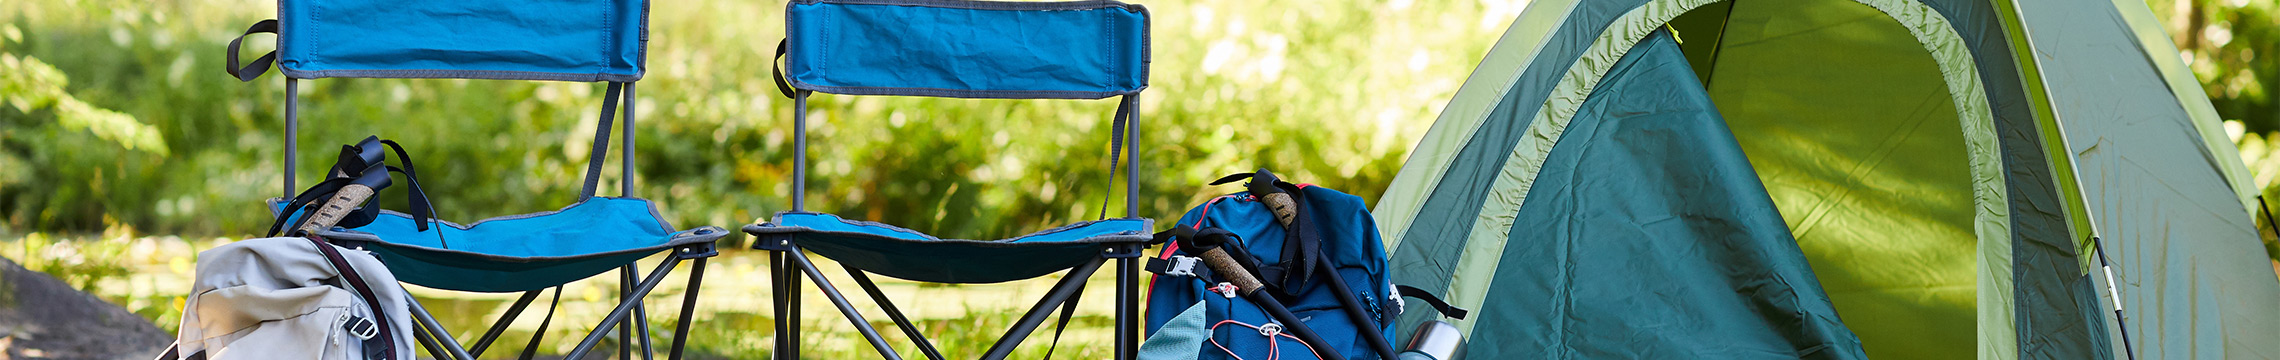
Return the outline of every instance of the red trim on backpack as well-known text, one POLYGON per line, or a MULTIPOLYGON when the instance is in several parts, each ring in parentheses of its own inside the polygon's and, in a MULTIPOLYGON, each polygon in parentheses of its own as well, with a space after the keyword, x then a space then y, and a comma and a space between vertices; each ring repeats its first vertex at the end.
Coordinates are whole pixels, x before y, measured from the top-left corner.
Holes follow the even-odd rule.
MULTIPOLYGON (((1210 207, 1220 200, 1234 197, 1237 195, 1224 195, 1208 201, 1203 206, 1198 215, 1198 222, 1190 228, 1200 230, 1201 223, 1207 217, 1210 207)), ((1169 242, 1164 250, 1160 254, 1158 258, 1168 260, 1179 249, 1177 242, 1169 242)), ((1161 274, 1154 274, 1152 273, 1145 288, 1152 289, 1154 284, 1160 279, 1161 274)), ((1142 304, 1147 304, 1151 291, 1142 291, 1143 299, 1142 304)), ((1153 309, 1145 309, 1143 317, 1147 317, 1146 312, 1152 312, 1153 309)))

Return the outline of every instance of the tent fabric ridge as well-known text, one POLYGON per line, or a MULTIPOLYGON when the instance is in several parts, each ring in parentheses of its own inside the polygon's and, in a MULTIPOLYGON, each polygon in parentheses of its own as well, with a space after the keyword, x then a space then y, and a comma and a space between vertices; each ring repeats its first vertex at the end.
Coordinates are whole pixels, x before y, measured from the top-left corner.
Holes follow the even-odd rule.
MULTIPOLYGON (((1974 232, 1979 244, 1980 319, 2000 321, 1996 324, 1980 323, 1982 358, 1993 350, 1999 358, 2016 358, 2012 319, 2011 278, 2008 263, 1996 261, 2010 259, 2010 224, 2008 220, 2008 196, 1990 107, 1969 50, 1945 17, 1923 4, 1898 0, 1854 0, 1874 8, 1901 22, 1937 61, 1964 130, 1974 195, 1974 232)), ((1717 0, 1656 0, 1637 7, 1611 22, 1557 83, 1504 163, 1469 233, 1446 296, 1459 306, 1479 307, 1488 291, 1489 279, 1464 279, 1462 273, 1493 274, 1500 259, 1506 233, 1553 146, 1598 81, 1637 42, 1681 14, 1717 0)), ((1460 320, 1455 324, 1468 336, 1474 330, 1472 320, 1460 320)))
MULTIPOLYGON (((1640 40, 1680 14, 1716 0, 1666 0, 1648 3, 1627 13, 1610 24, 1568 69, 1531 120, 1525 133, 1507 157, 1483 203, 1459 257, 1455 272, 1459 277, 1450 282, 1445 298, 1460 307, 1479 308, 1485 300, 1490 282, 1488 278, 1464 279, 1461 274, 1493 274, 1501 259, 1506 237, 1536 177, 1567 124, 1604 74, 1640 40)), ((1475 316, 1455 322, 1463 334, 1472 334, 1475 316)))
MULTIPOLYGON (((1436 139, 1467 139, 1473 137, 1485 122, 1485 115, 1503 102, 1515 84, 1525 75, 1530 61, 1541 54, 1569 17, 1559 16, 1550 21, 1531 21, 1524 15, 1517 20, 1483 58, 1480 66, 1470 75, 1412 151, 1387 189, 1388 195, 1380 197, 1372 212, 1375 222, 1385 229, 1406 229, 1425 205, 1426 195, 1436 191, 1440 181, 1454 164, 1457 153, 1465 142, 1436 139), (1468 93, 1484 93, 1483 101, 1470 101, 1465 90, 1476 86, 1483 90, 1468 93), (1525 49, 1505 48, 1509 41, 1515 43, 1533 40, 1533 45, 1525 49), (1508 74, 1490 73, 1497 64, 1513 64, 1508 74), (1525 37, 1525 30, 1539 30, 1543 32, 1533 38, 1525 37)), ((1531 12, 1536 5, 1563 10, 1546 14, 1569 14, 1582 2, 1577 0, 1530 2, 1531 12)), ((1382 234, 1385 247, 1389 252, 1397 248, 1406 235, 1406 231, 1390 231, 1382 234)))

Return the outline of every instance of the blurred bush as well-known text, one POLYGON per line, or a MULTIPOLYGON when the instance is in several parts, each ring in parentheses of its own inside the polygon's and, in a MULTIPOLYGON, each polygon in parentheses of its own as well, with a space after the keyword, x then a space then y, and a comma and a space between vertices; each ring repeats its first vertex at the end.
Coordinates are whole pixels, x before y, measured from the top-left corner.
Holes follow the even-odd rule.
MULTIPOLYGON (((93 232, 120 225, 155 233, 238 236, 262 230, 268 219, 258 200, 282 194, 282 79, 275 74, 243 84, 219 71, 224 44, 248 24, 274 15, 274 2, 246 0, 10 0, 0 7, 0 148, 0 233, 35 231, 93 232)), ((1268 166, 1294 179, 1344 189, 1374 200, 1455 88, 1520 9, 1523 1, 1328 1, 1296 6, 1265 1, 1138 0, 1154 12, 1154 75, 1139 112, 1142 215, 1164 219, 1219 190, 1202 185, 1219 175, 1268 166)), ((896 223, 947 236, 993 239, 1096 216, 1114 190, 1107 168, 1109 101, 999 101, 823 95, 815 98, 809 203, 815 209, 896 223)), ((648 78, 640 84, 639 195, 658 200, 679 226, 748 224, 790 207, 790 108, 769 82, 770 55, 781 34, 780 2, 698 0, 654 4, 648 78)), ((598 111, 600 84, 466 80, 328 79, 304 82, 299 179, 308 185, 329 161, 329 147, 375 134, 407 143, 444 218, 462 221, 558 208, 574 200, 598 111)), ((2223 116, 2231 121, 2257 174, 2280 173, 2275 149, 2260 142, 2280 129, 2280 106, 2270 90, 2280 75, 2280 3, 2261 0, 2149 0, 2223 116)), ((250 38, 247 55, 268 50, 269 36, 250 38)), ((2257 178, 2272 194, 2273 175, 2257 178)), ((382 195, 399 207, 403 196, 382 195)), ((2278 259, 2280 243, 2267 241, 2278 259)))
MULTIPOLYGON (((269 219, 259 200, 281 195, 283 79, 275 73, 244 84, 220 72, 224 44, 247 25, 275 13, 273 1, 12 0, 0 5, 7 36, 0 49, 9 58, 4 96, 17 105, 0 113, 0 197, 6 229, 84 233, 119 224, 148 232, 235 236, 261 231, 269 219)), ((1375 197, 1449 96, 1520 7, 1502 2, 1340 1, 1294 7, 1270 2, 1140 1, 1155 14, 1152 88, 1142 96, 1138 122, 1144 216, 1168 218, 1216 190, 1203 185, 1219 175, 1265 166, 1299 179, 1375 197)), ((996 101, 823 95, 813 99, 811 208, 892 222, 947 236, 995 239, 1097 215, 1111 189, 1107 162, 1111 101, 996 101)), ((703 0, 654 3, 648 77, 639 84, 638 195, 658 200, 681 226, 747 224, 789 208, 791 108, 769 82, 770 55, 781 34, 781 2, 703 0)), ((598 112, 600 84, 446 80, 324 79, 301 82, 300 185, 313 183, 337 145, 375 134, 406 143, 443 218, 461 221, 559 208, 574 201, 598 112)), ((249 38, 245 57, 270 50, 270 36, 249 38)), ((402 195, 381 195, 400 207, 402 195)), ((611 167, 605 189, 619 177, 611 167)))

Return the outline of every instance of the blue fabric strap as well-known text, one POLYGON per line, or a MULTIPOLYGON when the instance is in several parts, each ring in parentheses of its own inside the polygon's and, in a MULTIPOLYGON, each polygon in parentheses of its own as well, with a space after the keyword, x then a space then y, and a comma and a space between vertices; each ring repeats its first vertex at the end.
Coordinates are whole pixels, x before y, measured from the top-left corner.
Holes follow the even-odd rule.
MULTIPOLYGON (((1134 99, 1130 94, 1121 98, 1113 116, 1112 124, 1112 146, 1111 163, 1108 168, 1109 178, 1108 186, 1104 188, 1104 200, 1101 206, 1099 219, 1107 219, 1106 214, 1110 201, 1114 196, 1116 174, 1119 163, 1128 145, 1125 140, 1125 134, 1128 130, 1134 99)), ((1127 172, 1126 177, 1136 176, 1137 175, 1127 172)), ((1127 201, 1137 201, 1128 197, 1127 201)))
POLYGON ((608 153, 609 142, 619 100, 624 87, 624 83, 610 82, 607 86, 601 116, 597 126, 589 157, 589 165, 586 170, 584 183, 579 197, 581 201, 595 196, 600 179, 601 172, 608 153))

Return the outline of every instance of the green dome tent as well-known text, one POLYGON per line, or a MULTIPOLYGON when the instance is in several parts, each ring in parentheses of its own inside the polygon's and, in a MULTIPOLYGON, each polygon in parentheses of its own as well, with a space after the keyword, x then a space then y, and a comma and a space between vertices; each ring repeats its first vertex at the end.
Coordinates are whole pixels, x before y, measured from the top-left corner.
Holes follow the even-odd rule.
MULTIPOLYGON (((1373 210, 1390 248, 1395 282, 1427 288, 1476 314, 1456 324, 1466 331, 1470 358, 1562 358, 2195 359, 2280 357, 2280 287, 2258 243, 2249 175, 2204 95, 2143 2, 2034 0, 1538 0, 1531 2, 1452 99, 1373 210), (2102 244, 2120 298, 2113 299, 2094 244, 2102 244)), ((1401 324, 1405 332, 1433 313, 1413 304, 1401 324)))

